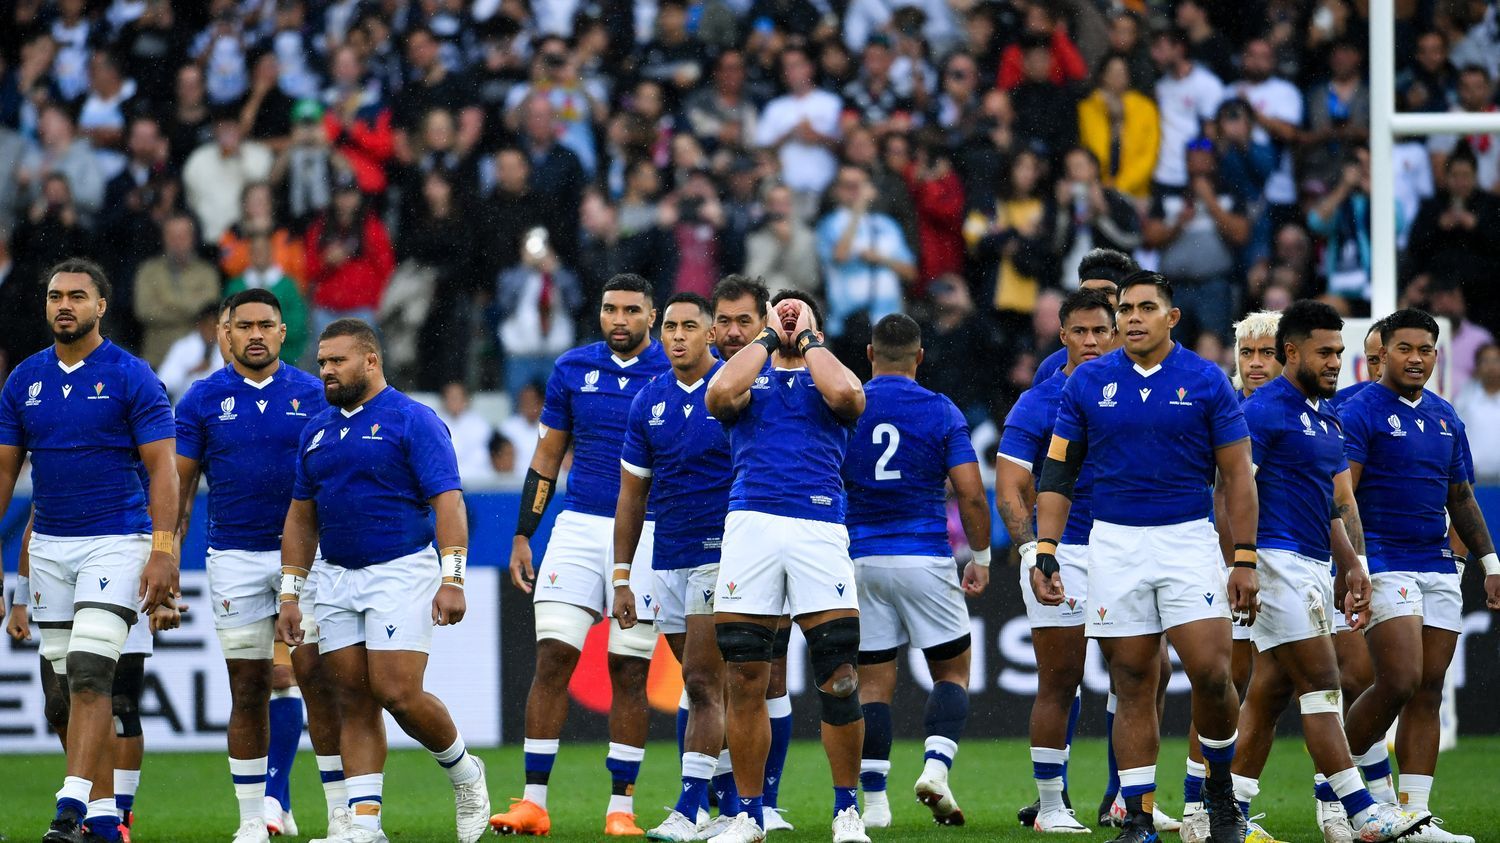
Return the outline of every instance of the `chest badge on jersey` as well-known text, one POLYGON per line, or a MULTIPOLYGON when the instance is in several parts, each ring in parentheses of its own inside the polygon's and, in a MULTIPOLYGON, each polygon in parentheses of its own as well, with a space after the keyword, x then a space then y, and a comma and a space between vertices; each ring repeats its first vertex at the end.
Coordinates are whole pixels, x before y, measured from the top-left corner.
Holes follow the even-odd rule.
POLYGON ((752 389, 763 390, 769 388, 769 376, 762 375, 757 377, 752 386, 752 389))
POLYGON ((1387 421, 1391 429, 1389 434, 1393 437, 1402 437, 1406 436, 1406 431, 1402 429, 1401 419, 1397 414, 1392 414, 1388 417, 1387 421))
POLYGON ((1193 406, 1194 402, 1187 400, 1187 396, 1188 392, 1185 387, 1180 387, 1175 391, 1176 400, 1168 402, 1175 406, 1193 406))
POLYGON ((1449 430, 1445 419, 1439 419, 1441 428, 1440 435, 1450 437, 1453 435, 1449 430))
POLYGON ((1152 390, 1149 388, 1141 388, 1139 392, 1141 400, 1144 403, 1148 398, 1152 390))
MULTIPOLYGON (((1299 417, 1303 427, 1302 433, 1307 436, 1316 436, 1316 432, 1312 426, 1311 419, 1306 412, 1302 412, 1299 417)), ((1326 433, 1326 422, 1321 422, 1326 433)))
POLYGON ((104 394, 105 386, 104 382, 96 382, 94 389, 95 395, 89 396, 89 400, 95 400, 106 399, 111 396, 104 394))
POLYGON ((310 444, 305 453, 309 453, 320 445, 323 438, 326 432, 325 430, 318 430, 315 434, 310 444))
POLYGON ((301 403, 299 399, 291 399, 290 404, 292 408, 286 415, 290 416, 305 417, 307 414, 300 411, 300 407, 301 403))
POLYGON ((648 424, 653 427, 661 426, 664 422, 663 415, 666 408, 664 400, 652 406, 651 410, 652 418, 648 420, 648 424))
POLYGON ((1103 387, 1102 392, 1102 400, 1098 401, 1098 406, 1102 408, 1108 408, 1116 406, 1116 402, 1113 400, 1117 392, 1117 383, 1111 382, 1103 387))
POLYGON ((584 384, 581 388, 581 392, 595 392, 599 389, 597 385, 600 375, 599 370, 595 369, 585 374, 584 379, 584 384))
POLYGON ((233 396, 228 396, 220 402, 221 413, 218 418, 222 421, 229 421, 234 420, 237 416, 234 411, 235 405, 235 400, 233 396))
POLYGON ((1417 427, 1418 425, 1419 432, 1425 432, 1425 425, 1424 420, 1420 418, 1416 420, 1417 427))
POLYGON ((383 437, 378 435, 381 428, 380 423, 375 423, 371 425, 369 434, 361 437, 363 440, 383 441, 383 437))

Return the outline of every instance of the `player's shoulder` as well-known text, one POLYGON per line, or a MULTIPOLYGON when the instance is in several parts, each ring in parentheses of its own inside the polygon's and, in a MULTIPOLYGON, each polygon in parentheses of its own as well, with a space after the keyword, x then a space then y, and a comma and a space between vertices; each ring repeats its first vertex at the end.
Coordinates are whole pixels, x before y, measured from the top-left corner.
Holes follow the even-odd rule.
POLYGON ((1452 404, 1444 398, 1433 391, 1424 389, 1422 401, 1425 404, 1430 401, 1430 411, 1438 415, 1456 420, 1458 416, 1456 411, 1452 404))
POLYGON ((571 348, 559 355, 554 364, 554 371, 566 368, 573 368, 585 366, 596 366, 607 357, 607 344, 601 340, 571 348))
POLYGON ((126 350, 109 340, 105 340, 104 344, 89 355, 88 360, 90 364, 105 366, 114 368, 126 376, 132 378, 148 377, 155 381, 156 376, 149 363, 126 350))
POLYGON ((1222 380, 1227 382, 1227 376, 1218 363, 1203 357, 1178 342, 1176 348, 1163 360, 1162 367, 1180 371, 1214 383, 1222 380))
POLYGON ((282 372, 288 383, 294 387, 315 389, 321 392, 323 388, 323 382, 318 376, 288 363, 283 365, 282 372))
POLYGON ((20 384, 24 381, 38 379, 43 373, 56 366, 58 359, 54 349, 51 345, 26 357, 13 368, 6 381, 7 385, 14 384, 20 384))

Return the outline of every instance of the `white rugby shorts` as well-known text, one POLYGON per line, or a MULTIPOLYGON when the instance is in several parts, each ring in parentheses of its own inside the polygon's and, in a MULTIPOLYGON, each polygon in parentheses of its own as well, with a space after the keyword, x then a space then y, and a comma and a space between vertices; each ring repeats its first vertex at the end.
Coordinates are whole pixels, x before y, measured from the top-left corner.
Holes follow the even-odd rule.
POLYGON ((76 604, 91 603, 118 607, 133 615, 138 611, 140 578, 151 551, 150 534, 139 534, 87 537, 54 537, 33 533, 29 547, 32 599, 31 618, 40 623, 72 622, 76 604))
POLYGON ((281 577, 281 551, 218 550, 211 547, 207 551, 206 566, 216 629, 228 629, 249 625, 278 614, 281 577))
MULTIPOLYGON (((614 590, 612 583, 614 522, 613 518, 565 510, 559 514, 553 526, 537 577, 533 595, 533 602, 560 602, 580 607, 601 618, 611 615, 614 590)), ((638 619, 651 623, 655 612, 654 578, 651 566, 654 548, 654 521, 644 521, 640 540, 632 561, 630 584, 636 600, 638 619)))
POLYGON ((1334 598, 1328 560, 1311 558, 1291 551, 1263 548, 1258 552, 1259 610, 1253 625, 1249 627, 1256 650, 1263 652, 1285 644, 1331 634, 1334 628, 1334 598))
POLYGON ((860 611, 860 651, 867 652, 889 650, 907 644, 922 650, 959 639, 970 633, 969 615, 953 557, 901 556, 869 556, 854 560, 860 611))
POLYGON ((1462 599, 1459 574, 1451 573, 1391 571, 1371 575, 1372 589, 1370 628, 1390 619, 1408 616, 1421 616, 1423 625, 1457 633, 1462 631, 1462 599))
POLYGON ((411 554, 362 568, 350 569, 329 565, 318 585, 315 619, 318 629, 320 654, 363 643, 368 649, 430 652, 433 625, 431 605, 440 583, 440 566, 437 551, 429 546, 411 554))
POLYGON ((687 616, 711 616, 714 611, 714 596, 719 570, 719 564, 708 564, 694 567, 654 571, 654 620, 658 631, 664 634, 685 633, 687 616))
POLYGON ((1085 625, 1089 590, 1088 576, 1089 566, 1089 545, 1059 544, 1055 555, 1059 564, 1065 598, 1062 604, 1055 606, 1047 606, 1037 601, 1031 582, 1031 567, 1024 565, 1020 566, 1020 589, 1030 626, 1036 628, 1077 627, 1085 625))
POLYGON ((1138 527, 1124 526, 1096 520, 1090 536, 1087 636, 1098 638, 1157 634, 1181 625, 1207 619, 1229 619, 1227 575, 1214 526, 1207 518, 1178 524, 1138 527))
POLYGON ((788 612, 794 617, 837 609, 859 609, 854 565, 848 554, 848 534, 843 524, 739 510, 727 513, 715 600, 716 612, 776 617, 788 612))

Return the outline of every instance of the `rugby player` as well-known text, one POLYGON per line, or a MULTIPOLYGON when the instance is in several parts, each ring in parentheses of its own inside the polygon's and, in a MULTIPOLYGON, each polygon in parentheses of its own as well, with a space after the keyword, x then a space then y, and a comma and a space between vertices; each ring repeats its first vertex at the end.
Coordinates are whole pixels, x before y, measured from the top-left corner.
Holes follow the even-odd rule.
MULTIPOLYGON (((1376 803, 1359 777, 1342 730, 1337 661, 1331 638, 1335 590, 1327 572, 1329 555, 1335 560, 1344 605, 1355 629, 1363 627, 1369 608, 1370 579, 1358 554, 1364 550, 1363 533, 1352 489, 1339 420, 1331 402, 1343 362, 1342 320, 1328 304, 1301 300, 1280 315, 1274 346, 1281 375, 1264 384, 1243 406, 1251 434, 1261 515, 1257 540, 1261 562, 1261 608, 1251 633, 1262 656, 1241 714, 1241 746, 1233 764, 1236 795, 1248 816, 1277 722, 1292 693, 1297 695, 1307 749, 1343 808, 1339 823, 1351 821, 1360 841, 1392 840, 1424 824, 1427 812, 1406 813, 1392 803, 1376 803)), ((1252 823, 1247 841, 1275 839, 1252 823)))
MULTIPOLYGON (((1436 367, 1439 326, 1429 314, 1408 308, 1387 316, 1380 329, 1385 362, 1379 384, 1363 390, 1338 408, 1346 431, 1346 451, 1359 508, 1362 514, 1373 589, 1370 621, 1365 634, 1374 668, 1374 682, 1349 709, 1346 726, 1349 744, 1375 793, 1391 773, 1385 747, 1386 732, 1399 714, 1396 748, 1400 769, 1399 795, 1402 806, 1411 811, 1426 812, 1438 755, 1440 705, 1444 680, 1462 629, 1460 569, 1448 542, 1447 518, 1461 540, 1484 567, 1489 605, 1500 605, 1500 566, 1488 528, 1474 498, 1465 459, 1465 435, 1450 404, 1424 388, 1436 367)), ((1406 839, 1450 843, 1474 839, 1446 831, 1437 820, 1406 839)))
POLYGON ((728 668, 727 729, 739 799, 739 815, 713 843, 754 843, 765 838, 762 810, 765 759, 770 738, 765 699, 777 625, 786 605, 805 634, 821 705, 822 733, 834 785, 834 843, 867 843, 857 799, 863 720, 857 693, 859 634, 857 590, 844 521, 845 498, 840 470, 853 424, 864 409, 865 396, 859 381, 823 344, 818 311, 806 294, 783 290, 771 302, 774 322, 724 365, 708 384, 707 407, 728 429, 734 472, 715 597, 716 638, 728 668))
POLYGON ((865 728, 860 780, 865 795, 864 816, 866 827, 889 827, 892 818, 886 790, 893 734, 891 708, 896 682, 898 649, 905 644, 922 651, 933 683, 924 713, 924 768, 914 787, 918 800, 929 807, 938 825, 963 825, 964 818, 947 782, 968 714, 971 635, 965 596, 980 595, 989 582, 990 530, 989 506, 965 419, 950 399, 919 386, 914 379, 923 354, 920 326, 905 314, 891 314, 876 323, 867 352, 874 376, 865 384, 866 402, 844 460, 843 475, 848 499, 846 520, 859 595, 861 630, 858 673, 865 728), (951 482, 970 554, 961 583, 947 534, 946 486, 951 482))
POLYGON ((305 642, 299 599, 310 577, 315 582, 318 646, 323 664, 339 689, 340 744, 352 824, 326 843, 386 843, 381 821, 386 743, 382 709, 431 753, 447 774, 455 792, 457 840, 474 843, 485 831, 489 808, 483 761, 469 753, 445 705, 422 687, 434 627, 459 623, 467 610, 463 589, 468 531, 456 459, 448 431, 434 413, 386 384, 378 340, 372 328, 358 319, 338 319, 320 334, 316 357, 328 407, 304 425, 281 546, 283 568, 277 634, 290 647, 305 642))
POLYGON ((107 311, 111 288, 103 270, 91 261, 74 258, 59 263, 47 273, 46 314, 55 344, 23 361, 11 373, 0 393, 0 511, 7 509, 25 456, 32 459, 34 531, 28 546, 33 613, 41 632, 41 653, 68 688, 67 776, 57 796, 56 813, 44 841, 118 840, 120 821, 114 796, 112 693, 116 668, 131 626, 177 596, 178 569, 172 535, 177 517, 178 483, 172 460, 174 431, 171 410, 164 388, 145 362, 128 354, 100 334, 100 322, 107 311))
MULTIPOLYGON (((612 613, 613 524, 620 487, 620 455, 630 403, 647 382, 671 368, 666 356, 650 333, 656 318, 651 283, 638 275, 620 274, 605 284, 598 321, 605 340, 570 350, 559 357, 547 385, 538 445, 527 473, 510 559, 511 582, 534 598, 537 664, 527 699, 524 756, 525 787, 523 798, 490 819, 492 828, 502 833, 545 834, 552 828, 547 808, 548 783, 568 709, 568 686, 591 625, 612 613), (530 541, 553 494, 558 471, 571 443, 575 452, 564 507, 554 524, 541 567, 534 571, 530 541)), ((605 819, 606 835, 640 835, 633 808, 634 785, 644 756, 649 714, 645 688, 650 659, 657 643, 654 625, 647 616, 627 630, 612 620, 608 648, 612 695, 609 748, 605 763, 613 782, 605 819)), ((653 521, 645 521, 631 574, 633 595, 647 607, 654 601, 651 574, 653 521)))
MULTIPOLYGON (((320 380, 278 360, 286 329, 277 297, 263 289, 249 289, 228 299, 225 335, 230 364, 190 386, 177 406, 177 464, 180 480, 178 542, 187 534, 200 476, 209 479, 207 568, 211 608, 229 675, 232 706, 228 725, 229 765, 241 815, 237 843, 264 841, 269 834, 268 813, 278 831, 293 833, 281 799, 267 812, 273 661, 281 571, 280 536, 295 477, 299 440, 308 420, 328 408, 320 380)), ((329 808, 330 836, 337 836, 349 822, 336 734, 337 710, 330 683, 307 681, 307 700, 318 721, 312 730, 329 808)), ((316 648, 304 647, 298 660, 309 674, 316 674, 316 648)), ((317 641, 310 608, 304 617, 307 644, 317 641)), ((314 602, 313 588, 301 595, 307 606, 314 602)), ((290 738, 300 739, 300 722, 290 738)), ((289 767, 289 756, 277 760, 289 767)))
MULTIPOLYGON (((1118 251, 1101 247, 1093 249, 1084 255, 1077 268, 1080 289, 1095 290, 1105 294, 1110 300, 1112 308, 1118 298, 1118 284, 1124 278, 1140 268, 1130 256, 1118 251)), ((1052 353, 1039 364, 1033 379, 1033 386, 1046 382, 1067 365, 1069 358, 1067 348, 1063 347, 1052 353)))
MULTIPOLYGON (((1040 798, 1031 825, 1038 831, 1053 833, 1088 833, 1088 829, 1077 821, 1066 799, 1063 777, 1070 749, 1069 731, 1077 716, 1072 714, 1083 677, 1087 644, 1084 630, 1087 608, 1087 544, 1092 523, 1090 513, 1091 468, 1085 464, 1076 480, 1069 516, 1056 555, 1069 588, 1065 600, 1056 606, 1039 604, 1031 587, 1031 569, 1021 568, 1021 593, 1026 607, 1037 664, 1038 686, 1030 721, 1032 766, 1040 798)), ((1031 517, 1035 495, 1035 474, 1044 461, 1065 380, 1082 364, 1108 353, 1115 343, 1114 309, 1105 293, 1081 289, 1067 297, 1060 308, 1061 339, 1069 357, 1061 373, 1025 392, 1007 416, 996 462, 996 500, 1012 541, 1034 553, 1035 539, 1031 517)))
POLYGON ((1218 368, 1172 341, 1170 333, 1181 314, 1172 304, 1172 285, 1158 273, 1138 272, 1122 280, 1117 317, 1125 347, 1074 371, 1065 385, 1040 485, 1037 535, 1032 583, 1039 603, 1057 606, 1067 597, 1055 550, 1067 518, 1073 486, 1086 455, 1095 455, 1094 526, 1090 534, 1088 635, 1100 639, 1119 699, 1114 740, 1129 817, 1118 841, 1150 841, 1156 833, 1152 816, 1158 739, 1156 697, 1161 639, 1164 632, 1178 652, 1193 689, 1193 716, 1209 769, 1204 791, 1215 843, 1241 843, 1246 822, 1233 798, 1231 775, 1238 702, 1230 678, 1230 609, 1253 622, 1256 589, 1254 533, 1257 514, 1247 429, 1231 384, 1218 368), (1237 541, 1236 566, 1226 579, 1213 524, 1211 484, 1216 467, 1227 486, 1231 529, 1237 541))
MULTIPOLYGON (((710 836, 697 821, 724 745, 724 664, 714 636, 713 597, 731 478, 728 436, 703 403, 707 380, 723 364, 709 352, 715 337, 710 303, 694 292, 672 295, 663 311, 661 340, 673 367, 671 375, 656 378, 637 393, 631 405, 621 457, 621 487, 614 525, 613 616, 624 630, 636 624, 638 607, 630 586, 631 570, 649 502, 657 520, 653 556, 654 602, 646 608, 682 665, 682 677, 690 708, 681 758, 683 787, 673 812, 647 835, 656 840, 691 841, 710 836)), ((725 825, 733 817, 738 795, 727 789, 718 796, 725 825)))

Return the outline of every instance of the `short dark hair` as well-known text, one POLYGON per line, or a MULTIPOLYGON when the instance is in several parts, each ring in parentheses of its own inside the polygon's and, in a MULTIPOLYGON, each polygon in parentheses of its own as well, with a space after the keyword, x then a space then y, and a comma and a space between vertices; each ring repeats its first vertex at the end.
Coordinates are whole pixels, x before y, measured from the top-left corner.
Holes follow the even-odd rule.
POLYGON ((728 301, 736 301, 747 296, 753 299, 758 312, 765 312, 770 300, 770 292, 759 277, 755 278, 740 274, 731 274, 726 276, 717 283, 711 294, 711 312, 716 312, 720 303, 728 301))
POLYGON ((510 440, 497 430, 493 432, 488 442, 488 453, 492 456, 501 451, 505 446, 514 444, 510 440))
POLYGON ((1119 293, 1122 297, 1128 289, 1138 286, 1147 285, 1153 286, 1170 307, 1173 301, 1174 291, 1172 283, 1159 273, 1147 270, 1136 270, 1119 281, 1119 293))
POLYGON ((368 351, 381 355, 381 348, 378 336, 373 328, 365 321, 355 318, 340 318, 329 324, 320 334, 319 341, 340 337, 351 337, 368 351))
POLYGON ((892 363, 910 363, 921 349, 922 335, 920 327, 916 321, 902 313, 892 313, 880 319, 872 329, 871 344, 876 356, 884 361, 892 363))
POLYGON ((621 291, 642 293, 649 302, 654 297, 654 288, 650 281, 640 275, 633 273, 620 273, 610 278, 603 288, 603 292, 621 291))
POLYGON ((269 305, 279 316, 282 312, 280 303, 278 298, 268 290, 261 288, 249 288, 230 297, 227 302, 227 307, 232 313, 238 306, 255 303, 269 305))
POLYGON ((1101 309, 1109 316, 1110 325, 1114 325, 1114 311, 1107 295, 1100 290, 1086 289, 1079 289, 1069 294, 1062 303, 1059 310, 1059 324, 1066 325, 1072 314, 1092 309, 1101 309))
POLYGON ((1113 282, 1118 286, 1123 279, 1141 268, 1130 256, 1116 250, 1099 247, 1091 250, 1083 256, 1078 265, 1078 277, 1080 281, 1095 279, 1108 280, 1113 282))
POLYGON ((1372 334, 1381 334, 1383 342, 1383 327, 1387 318, 1383 317, 1374 321, 1373 320, 1365 335, 1366 339, 1372 334))
POLYGON ((107 300, 111 297, 112 287, 103 268, 97 263, 90 259, 79 257, 71 257, 58 262, 49 269, 44 279, 44 284, 50 284, 51 279, 60 273, 79 274, 87 274, 99 298, 107 300))
POLYGON ((1420 329, 1430 333, 1434 343, 1439 339, 1440 331, 1439 325, 1433 317, 1424 311, 1413 308, 1406 308, 1390 314, 1381 321, 1381 337, 1383 345, 1388 345, 1395 332, 1402 329, 1420 329))
POLYGON ((218 314, 222 320, 225 316, 232 308, 232 302, 234 298, 234 295, 230 295, 222 298, 218 305, 218 314))
POLYGON ((1164 39, 1185 48, 1189 46, 1190 40, 1188 33, 1182 28, 1175 26, 1169 26, 1156 30, 1152 35, 1152 42, 1164 39))
POLYGON ((770 301, 771 307, 788 300, 796 300, 804 303, 811 310, 815 324, 815 330, 821 331, 823 327, 823 317, 819 305, 811 295, 803 291, 791 289, 783 289, 774 295, 770 301))
POLYGON ((1314 330, 1342 331, 1343 320, 1332 306, 1318 300, 1299 300, 1283 311, 1278 322, 1275 341, 1275 356, 1278 362, 1284 365, 1286 361, 1285 347, 1287 343, 1294 343, 1306 340, 1314 330))
POLYGON ((676 303, 686 303, 694 305, 706 316, 712 318, 712 308, 707 299, 697 293, 685 291, 674 293, 667 301, 662 311, 676 303))

